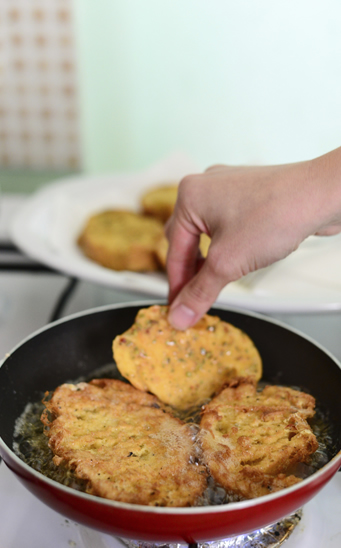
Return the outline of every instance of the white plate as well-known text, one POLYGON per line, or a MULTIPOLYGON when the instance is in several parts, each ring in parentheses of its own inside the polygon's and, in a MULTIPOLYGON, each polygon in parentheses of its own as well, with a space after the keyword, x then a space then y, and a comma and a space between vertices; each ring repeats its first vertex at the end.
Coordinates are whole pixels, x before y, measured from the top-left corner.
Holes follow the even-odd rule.
MULTIPOLYGON (((77 247, 76 239, 88 217, 95 212, 106 208, 127 207, 137 210, 141 194, 148 188, 163 181, 178 180, 186 174, 196 170, 192 162, 180 155, 175 155, 143 172, 100 176, 79 176, 49 184, 26 200, 15 216, 10 231, 14 243, 30 257, 62 272, 85 280, 146 295, 166 297, 168 290, 166 275, 159 273, 148 273, 120 272, 109 270, 87 259, 77 247)), ((341 310, 341 235, 326 238, 310 237, 291 256, 270 267, 248 276, 241 281, 232 283, 222 290, 217 302, 221 304, 236 306, 266 313, 309 313, 341 310)))

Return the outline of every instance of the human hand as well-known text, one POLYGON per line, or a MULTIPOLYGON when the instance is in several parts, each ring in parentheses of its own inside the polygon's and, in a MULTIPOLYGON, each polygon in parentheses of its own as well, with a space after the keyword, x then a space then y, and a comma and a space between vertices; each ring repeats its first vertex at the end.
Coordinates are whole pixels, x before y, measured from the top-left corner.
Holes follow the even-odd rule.
POLYGON ((337 169, 332 169, 330 158, 322 157, 313 161, 279 166, 247 167, 214 166, 202 174, 186 176, 180 183, 177 204, 166 229, 169 245, 167 268, 169 283, 170 322, 178 329, 184 329, 195 324, 214 302, 225 285, 285 257, 297 248, 306 237, 312 234, 335 234, 341 230, 341 178, 336 177, 341 170, 341 153, 337 151, 337 169), (200 233, 206 233, 212 240, 205 261, 198 253, 200 233))

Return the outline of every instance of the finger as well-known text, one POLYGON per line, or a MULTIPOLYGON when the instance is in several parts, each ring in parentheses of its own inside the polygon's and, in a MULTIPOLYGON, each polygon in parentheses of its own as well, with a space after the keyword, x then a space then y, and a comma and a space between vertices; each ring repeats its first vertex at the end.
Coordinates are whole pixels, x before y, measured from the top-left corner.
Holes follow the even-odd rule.
POLYGON ((217 298, 222 288, 230 281, 224 275, 220 275, 213 271, 210 261, 207 259, 204 263, 199 271, 182 289, 171 304, 168 318, 170 323, 177 329, 183 330, 195 324, 210 308, 217 298))
POLYGON ((166 222, 164 226, 164 232, 168 240, 170 239, 171 232, 171 228, 173 224, 174 220, 174 212, 169 219, 166 222))
POLYGON ((169 248, 167 258, 167 271, 169 286, 169 302, 171 303, 175 297, 185 284, 195 275, 197 268, 197 262, 199 242, 199 235, 188 231, 178 222, 169 228, 168 232, 169 242, 169 248))
POLYGON ((211 173, 224 171, 229 167, 223 164, 215 164, 211 166, 210 165, 207 169, 206 167, 205 173, 211 173))

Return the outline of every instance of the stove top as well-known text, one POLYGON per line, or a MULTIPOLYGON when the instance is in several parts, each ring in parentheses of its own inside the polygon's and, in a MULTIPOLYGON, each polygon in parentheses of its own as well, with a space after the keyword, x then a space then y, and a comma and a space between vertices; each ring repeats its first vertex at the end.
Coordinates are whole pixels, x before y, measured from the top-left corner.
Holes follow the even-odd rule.
MULTIPOLYGON (((47 546, 51 548, 124 548, 121 540, 80 525, 67 519, 45 505, 32 495, 19 481, 2 461, 0 468, 0 514, 1 518, 0 537, 0 548, 42 548, 47 546)), ((338 473, 320 493, 303 508, 302 518, 284 544, 286 548, 339 548, 341 544, 341 523, 340 519, 341 501, 341 473, 338 473)))

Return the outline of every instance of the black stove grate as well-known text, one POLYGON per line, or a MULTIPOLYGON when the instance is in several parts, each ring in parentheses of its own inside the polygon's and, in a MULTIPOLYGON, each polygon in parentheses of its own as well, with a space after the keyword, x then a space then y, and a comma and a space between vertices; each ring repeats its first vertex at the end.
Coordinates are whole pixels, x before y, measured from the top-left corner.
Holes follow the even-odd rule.
POLYGON ((54 269, 32 260, 26 256, 14 245, 10 243, 0 243, 0 271, 6 272, 23 273, 50 274, 59 275, 69 280, 58 298, 48 321, 50 323, 59 319, 62 317, 64 309, 72 296, 79 282, 77 278, 73 277, 69 277, 62 273, 54 269))

